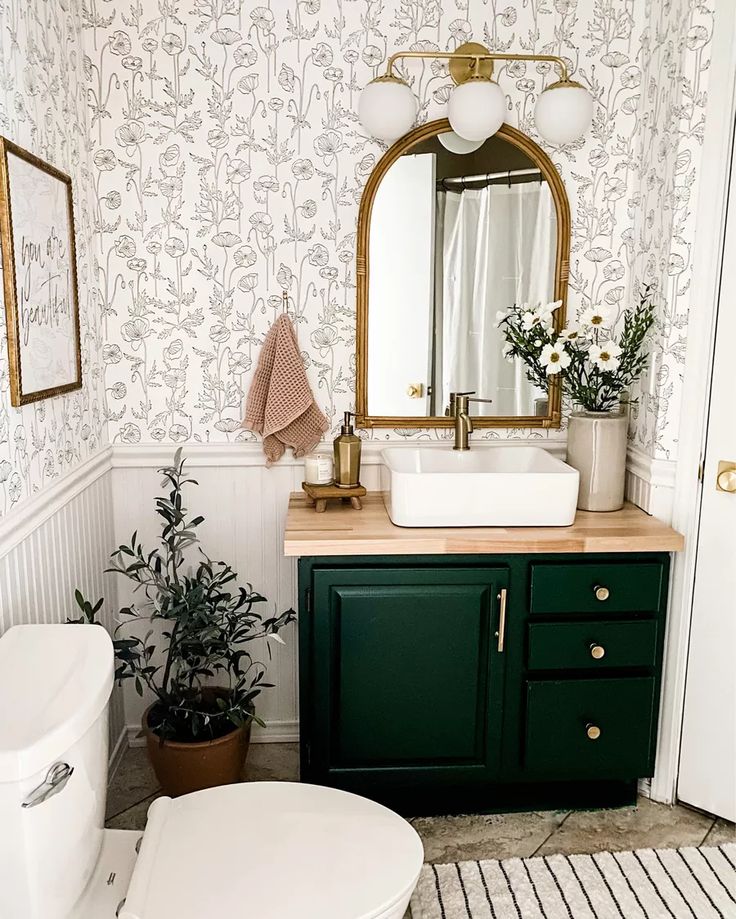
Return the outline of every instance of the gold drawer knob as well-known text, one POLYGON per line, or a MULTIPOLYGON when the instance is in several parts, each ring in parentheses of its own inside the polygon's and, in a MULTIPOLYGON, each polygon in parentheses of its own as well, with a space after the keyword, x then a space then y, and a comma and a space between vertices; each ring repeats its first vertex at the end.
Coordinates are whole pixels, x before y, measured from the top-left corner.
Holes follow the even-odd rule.
POLYGON ((586 734, 589 740, 597 740, 601 735, 601 729, 597 725, 591 724, 586 725, 586 734))
POLYGON ((605 601, 610 597, 610 592, 608 588, 604 586, 596 585, 594 589, 595 596, 597 600, 601 601, 605 601))
POLYGON ((590 645, 590 649, 591 657, 596 660, 600 660, 604 657, 606 652, 604 647, 595 643, 590 645))

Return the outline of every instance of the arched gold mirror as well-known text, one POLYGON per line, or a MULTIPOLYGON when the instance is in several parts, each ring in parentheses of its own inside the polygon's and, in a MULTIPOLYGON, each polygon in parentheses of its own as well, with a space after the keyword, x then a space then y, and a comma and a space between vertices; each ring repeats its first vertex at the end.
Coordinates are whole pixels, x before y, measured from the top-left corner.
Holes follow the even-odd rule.
POLYGON ((504 339, 496 324, 497 313, 517 303, 563 301, 555 316, 558 329, 565 321, 570 245, 570 207, 562 180, 547 154, 529 137, 507 124, 475 149, 452 132, 446 118, 419 126, 393 144, 370 175, 360 203, 357 243, 357 422, 360 427, 448 427, 454 423, 447 413, 450 392, 475 392, 479 402, 471 403, 474 427, 558 427, 560 422, 560 391, 554 381, 546 392, 530 384, 518 359, 511 363, 503 355, 504 339))

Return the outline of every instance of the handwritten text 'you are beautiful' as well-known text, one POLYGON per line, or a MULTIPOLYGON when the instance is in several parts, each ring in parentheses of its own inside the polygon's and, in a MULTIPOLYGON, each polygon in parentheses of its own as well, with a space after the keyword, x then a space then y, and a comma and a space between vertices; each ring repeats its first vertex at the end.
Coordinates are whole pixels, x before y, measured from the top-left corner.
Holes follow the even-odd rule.
POLYGON ((40 242, 23 236, 21 241, 20 304, 20 317, 24 345, 28 345, 33 328, 59 328, 62 323, 68 321, 71 311, 68 247, 52 226, 47 238, 40 242))

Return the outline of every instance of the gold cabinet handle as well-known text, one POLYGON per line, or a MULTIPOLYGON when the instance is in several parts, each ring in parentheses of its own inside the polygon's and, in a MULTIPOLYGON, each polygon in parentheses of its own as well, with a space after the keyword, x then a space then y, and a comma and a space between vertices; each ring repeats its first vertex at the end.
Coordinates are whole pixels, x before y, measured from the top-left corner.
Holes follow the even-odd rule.
POLYGON ((411 398, 417 399, 422 398, 424 392, 424 388, 423 384, 419 383, 411 383, 407 388, 407 395, 411 398))
POLYGON ((495 634, 497 638, 497 651, 503 654, 505 641, 506 614, 507 602, 507 588, 502 588, 497 597, 500 605, 499 610, 499 625, 498 630, 495 634))
POLYGON ((717 490, 729 493, 736 493, 736 464, 728 461, 720 461, 718 467, 717 478, 716 482, 717 490))
POLYGON ((592 658, 596 660, 600 660, 604 657, 606 652, 604 647, 593 642, 590 646, 590 653, 592 658))
POLYGON ((601 734, 601 730, 599 726, 592 724, 586 724, 586 734, 589 739, 594 741, 600 738, 601 734))
POLYGON ((610 596, 610 592, 608 588, 597 584, 594 588, 594 593, 597 600, 602 601, 606 601, 610 596))

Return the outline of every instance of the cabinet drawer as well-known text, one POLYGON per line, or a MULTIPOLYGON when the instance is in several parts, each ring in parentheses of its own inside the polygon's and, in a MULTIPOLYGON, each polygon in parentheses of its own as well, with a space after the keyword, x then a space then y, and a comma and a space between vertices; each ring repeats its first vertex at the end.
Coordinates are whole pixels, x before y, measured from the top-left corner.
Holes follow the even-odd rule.
POLYGON ((628 612, 654 612, 659 610, 665 585, 665 565, 660 562, 642 562, 628 563, 623 561, 610 563, 585 562, 565 564, 532 564, 530 613, 535 614, 576 613, 600 613, 605 616, 611 613, 628 612))
POLYGON ((569 669, 601 670, 624 667, 654 667, 656 662, 657 621, 653 620, 634 621, 564 622, 538 622, 529 624, 528 669, 544 670, 569 669))
POLYGON ((632 779, 651 775, 653 763, 653 719, 655 704, 655 678, 622 678, 555 681, 529 681, 527 685, 527 712, 525 742, 525 768, 530 773, 551 778, 632 779))

